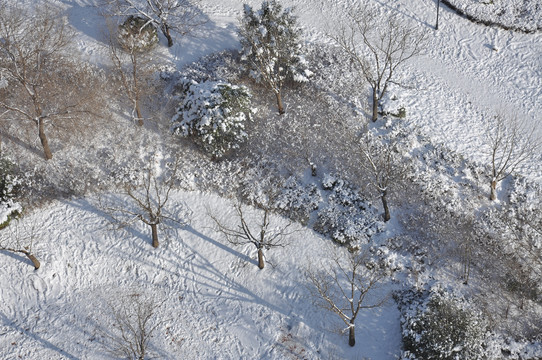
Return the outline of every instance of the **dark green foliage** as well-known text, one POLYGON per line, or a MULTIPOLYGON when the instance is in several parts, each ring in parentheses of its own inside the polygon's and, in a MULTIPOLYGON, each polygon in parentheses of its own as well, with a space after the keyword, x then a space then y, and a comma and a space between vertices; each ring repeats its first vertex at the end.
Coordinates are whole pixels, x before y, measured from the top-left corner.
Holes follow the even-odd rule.
POLYGON ((20 182, 17 176, 14 175, 15 169, 15 165, 9 160, 4 158, 0 158, 0 229, 2 229, 9 225, 10 221, 20 215, 22 208, 14 199, 16 196, 19 189, 20 182))
POLYGON ((245 131, 245 122, 251 120, 251 95, 246 87, 233 85, 225 82, 218 81, 207 81, 199 83, 184 78, 180 84, 183 90, 184 98, 172 120, 172 131, 182 136, 192 136, 205 152, 215 158, 223 157, 229 150, 238 148, 248 137, 245 131))
POLYGON ((441 290, 433 292, 418 294, 409 293, 401 295, 400 304, 402 315, 401 321, 402 325, 403 346, 405 351, 404 358, 429 360, 433 359, 454 360, 472 360, 485 358, 483 345, 486 331, 484 322, 480 316, 467 308, 462 300, 441 290))
POLYGON ((146 19, 135 16, 129 16, 119 27, 119 33, 118 40, 123 49, 130 51, 135 51, 139 52, 146 51, 153 47, 158 41, 158 35, 156 27, 146 19))

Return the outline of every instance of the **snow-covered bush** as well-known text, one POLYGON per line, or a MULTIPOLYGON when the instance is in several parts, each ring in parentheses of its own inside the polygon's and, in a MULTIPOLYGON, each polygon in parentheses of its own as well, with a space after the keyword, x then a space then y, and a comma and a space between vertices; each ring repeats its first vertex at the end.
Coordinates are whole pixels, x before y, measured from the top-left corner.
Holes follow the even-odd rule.
POLYGON ((185 78, 181 80, 182 91, 184 97, 179 106, 176 113, 172 119, 172 131, 182 136, 193 136, 205 151, 214 158, 219 158, 223 156, 231 149, 235 149, 248 138, 245 129, 245 122, 250 119, 253 112, 251 108, 251 95, 247 87, 234 85, 221 81, 207 81, 200 83, 185 78))
POLYGON ((145 51, 153 47, 158 41, 158 35, 156 27, 146 19, 136 16, 130 16, 119 26, 118 37, 118 41, 122 48, 132 51, 145 51))
POLYGON ((377 210, 371 203, 366 200, 345 181, 337 177, 326 174, 323 181, 323 188, 329 191, 326 205, 319 210, 316 222, 313 227, 317 232, 329 236, 335 241, 341 244, 351 246, 355 246, 357 242, 365 243, 374 235, 383 230, 383 224, 379 219, 379 215, 377 210))
POLYGON ((406 108, 403 101, 394 93, 386 92, 380 101, 381 113, 384 115, 389 115, 400 118, 406 118, 406 108))
POLYGON ((468 308, 465 301, 440 289, 436 289, 419 294, 411 291, 396 295, 401 312, 402 333, 404 350, 402 358, 411 360, 418 359, 428 360, 435 359, 454 360, 467 359, 472 360, 485 358, 484 345, 486 330, 485 322, 481 316, 468 308))
POLYGON ((7 226, 12 218, 18 216, 22 210, 22 208, 20 204, 14 200, 17 188, 20 183, 20 179, 14 174, 14 164, 6 158, 0 158, 0 229, 7 226))
POLYGON ((309 220, 311 213, 319 208, 319 205, 322 201, 322 197, 316 184, 312 183, 304 185, 299 180, 294 177, 291 177, 284 183, 282 192, 275 198, 274 206, 287 215, 291 219, 306 225, 309 220))

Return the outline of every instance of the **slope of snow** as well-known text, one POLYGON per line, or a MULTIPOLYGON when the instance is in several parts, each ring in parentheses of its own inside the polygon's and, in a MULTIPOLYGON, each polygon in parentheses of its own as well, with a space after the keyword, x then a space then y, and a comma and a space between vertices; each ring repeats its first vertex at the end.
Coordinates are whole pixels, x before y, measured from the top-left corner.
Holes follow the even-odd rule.
MULTIPOLYGON (((401 340, 397 308, 392 301, 377 311, 369 310, 361 314, 358 323, 357 346, 349 349, 345 338, 334 332, 344 326, 339 319, 312 305, 303 272, 308 263, 324 257, 330 242, 301 227, 288 238, 290 246, 270 250, 267 254, 268 265, 262 271, 257 268, 254 247, 234 247, 213 230, 208 211, 234 227, 232 202, 209 194, 177 191, 171 203, 186 202, 193 213, 189 227, 170 229, 160 248, 153 249, 150 244, 150 230, 138 224, 121 230, 112 230, 108 217, 97 205, 96 197, 59 201, 22 219, 27 224, 41 224, 37 233, 39 240, 34 250, 40 257, 42 267, 36 272, 25 258, 2 254, 0 266, 0 359, 105 359, 111 357, 103 345, 114 324, 107 303, 130 291, 146 294, 165 302, 158 308, 156 317, 162 323, 151 341, 150 349, 161 358, 228 359, 343 358, 393 359, 399 352, 401 340)), ((274 216, 273 223, 279 224, 285 220, 274 216)))

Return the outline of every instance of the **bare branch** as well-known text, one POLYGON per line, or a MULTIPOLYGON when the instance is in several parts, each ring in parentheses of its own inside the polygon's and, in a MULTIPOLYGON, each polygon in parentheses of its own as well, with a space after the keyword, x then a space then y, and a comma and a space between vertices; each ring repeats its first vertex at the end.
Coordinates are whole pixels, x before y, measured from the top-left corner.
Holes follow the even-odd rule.
POLYGON ((241 245, 250 244, 254 245, 258 253, 258 268, 264 269, 264 249, 268 250, 274 247, 283 247, 287 245, 286 238, 294 232, 287 232, 292 223, 290 222, 283 226, 274 228, 270 228, 270 218, 271 212, 269 208, 264 208, 261 212, 261 222, 253 228, 245 215, 242 203, 239 200, 234 206, 236 214, 237 228, 232 228, 224 224, 224 221, 220 219, 208 209, 207 211, 208 215, 215 224, 217 231, 225 236, 228 241, 235 245, 241 245), (260 236, 252 235, 256 233, 260 236))
POLYGON ((361 7, 352 7, 349 13, 350 17, 350 24, 339 29, 338 33, 329 35, 350 58, 356 67, 360 78, 369 83, 372 91, 372 122, 376 121, 378 117, 378 103, 386 93, 390 83, 399 83, 396 79, 397 69, 410 59, 420 54, 425 44, 425 34, 402 25, 396 17, 391 16, 379 25, 380 17, 363 6, 361 7))
MULTIPOLYGON (((170 194, 175 184, 175 179, 180 162, 177 157, 171 168, 167 169, 162 173, 158 173, 157 155, 153 154, 148 160, 143 172, 139 172, 136 179, 130 179, 123 182, 120 187, 121 193, 128 200, 128 204, 121 204, 115 203, 107 206, 105 199, 100 199, 100 207, 106 211, 119 226, 123 227, 138 220, 151 227, 152 235, 152 243, 155 248, 159 246, 158 233, 158 225, 162 225, 166 219, 183 226, 187 224, 191 215, 190 211, 185 204, 182 209, 183 214, 175 214, 179 217, 172 216, 167 209, 170 194)), ((117 202, 120 200, 112 199, 109 203, 113 201, 117 202)))
POLYGON ((519 120, 517 117, 507 117, 502 114, 498 114, 490 119, 487 126, 487 132, 486 143, 488 147, 488 157, 490 162, 491 168, 490 200, 496 200, 497 196, 496 189, 498 183, 509 176, 540 149, 542 142, 538 136, 536 131, 528 125, 526 121, 519 120))
POLYGON ((349 331, 349 346, 355 346, 355 322, 360 310, 379 307, 387 300, 387 295, 374 298, 374 291, 384 279, 387 274, 383 268, 369 263, 370 257, 368 248, 359 251, 343 248, 333 248, 332 252, 331 263, 326 264, 322 263, 316 266, 310 265, 306 272, 306 276, 311 285, 309 289, 312 295, 315 305, 337 314, 348 327, 349 331))

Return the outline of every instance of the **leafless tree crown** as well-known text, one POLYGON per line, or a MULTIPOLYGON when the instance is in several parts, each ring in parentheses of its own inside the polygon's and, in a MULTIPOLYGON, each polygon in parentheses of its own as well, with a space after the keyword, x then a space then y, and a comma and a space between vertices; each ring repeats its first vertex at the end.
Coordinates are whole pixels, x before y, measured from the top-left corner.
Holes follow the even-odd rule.
POLYGON ((380 295, 375 296, 375 291, 387 275, 386 271, 370 260, 370 253, 368 249, 356 250, 344 248, 335 248, 331 253, 331 261, 327 264, 311 264, 306 273, 307 278, 312 286, 309 287, 315 305, 338 315, 346 325, 349 332, 349 346, 355 346, 355 321, 359 313, 363 309, 375 308, 381 306, 388 297, 380 295))
POLYGON ((79 118, 84 114, 87 119, 94 113, 91 101, 97 97, 97 77, 89 66, 78 62, 74 58, 69 56, 69 45, 73 36, 73 32, 59 12, 48 5, 38 4, 33 8, 24 8, 17 4, 9 4, 3 1, 0 5, 0 77, 2 85, 0 87, 0 107, 6 110, 1 117, 7 121, 24 121, 36 127, 46 160, 53 158, 46 129, 65 123, 82 123, 79 118))
POLYGON ((495 200, 497 197, 496 189, 498 183, 513 173, 520 166, 531 157, 540 149, 542 142, 536 131, 525 122, 515 117, 508 117, 502 114, 498 114, 490 119, 487 126, 486 136, 486 141, 491 169, 490 200, 495 200))
POLYGON ((171 32, 184 36, 190 33, 200 26, 207 22, 196 6, 199 0, 104 0, 104 4, 109 10, 112 15, 125 18, 131 16, 136 16, 147 20, 148 24, 158 27, 167 39, 169 47, 173 46, 174 42, 171 32))
POLYGON ((151 340, 158 331, 164 320, 159 318, 157 314, 164 301, 155 295, 135 290, 133 291, 116 293, 114 298, 108 300, 109 312, 112 318, 113 323, 113 327, 107 330, 103 329, 99 332, 104 336, 103 344, 106 350, 113 356, 133 360, 142 360, 150 358, 152 354, 149 350, 151 340))
POLYGON ((271 211, 269 207, 265 207, 262 211, 261 220, 257 225, 251 224, 245 213, 243 206, 239 200, 234 206, 236 214, 237 227, 230 227, 224 224, 225 222, 209 212, 209 215, 214 222, 218 231, 224 235, 229 242, 235 245, 242 245, 251 244, 256 247, 258 254, 258 268, 263 269, 265 264, 263 251, 276 247, 283 247, 287 245, 287 236, 293 233, 288 231, 291 225, 290 221, 286 225, 279 227, 271 227, 271 211))
POLYGON ((391 16, 384 20, 379 16, 365 8, 352 8, 350 12, 350 24, 340 29, 338 33, 329 36, 349 55, 361 79, 369 83, 372 91, 372 121, 376 121, 378 116, 378 103, 386 93, 389 85, 393 83, 402 85, 397 78, 397 69, 410 59, 420 54, 424 47, 425 36, 415 28, 407 27, 396 16, 391 16))
POLYGON ((158 229, 159 225, 163 225, 165 220, 170 221, 180 226, 184 226, 189 222, 191 214, 189 208, 184 204, 177 204, 178 210, 182 213, 172 214, 168 211, 167 207, 169 203, 171 191, 174 189, 177 179, 176 175, 179 167, 179 160, 177 159, 164 171, 160 170, 156 160, 155 156, 150 156, 146 166, 143 170, 123 181, 120 186, 121 193, 126 197, 128 204, 111 204, 104 200, 101 200, 101 207, 114 219, 115 223, 122 227, 129 225, 135 221, 140 221, 147 225, 151 228, 152 236, 152 244, 155 248, 159 246, 159 242, 158 229))
POLYGON ((22 222, 18 219, 12 219, 10 224, 4 229, 0 230, 0 251, 8 251, 8 252, 24 254, 32 263, 36 270, 40 268, 40 263, 33 253, 32 249, 37 240, 37 226, 34 224, 27 224, 22 222))

